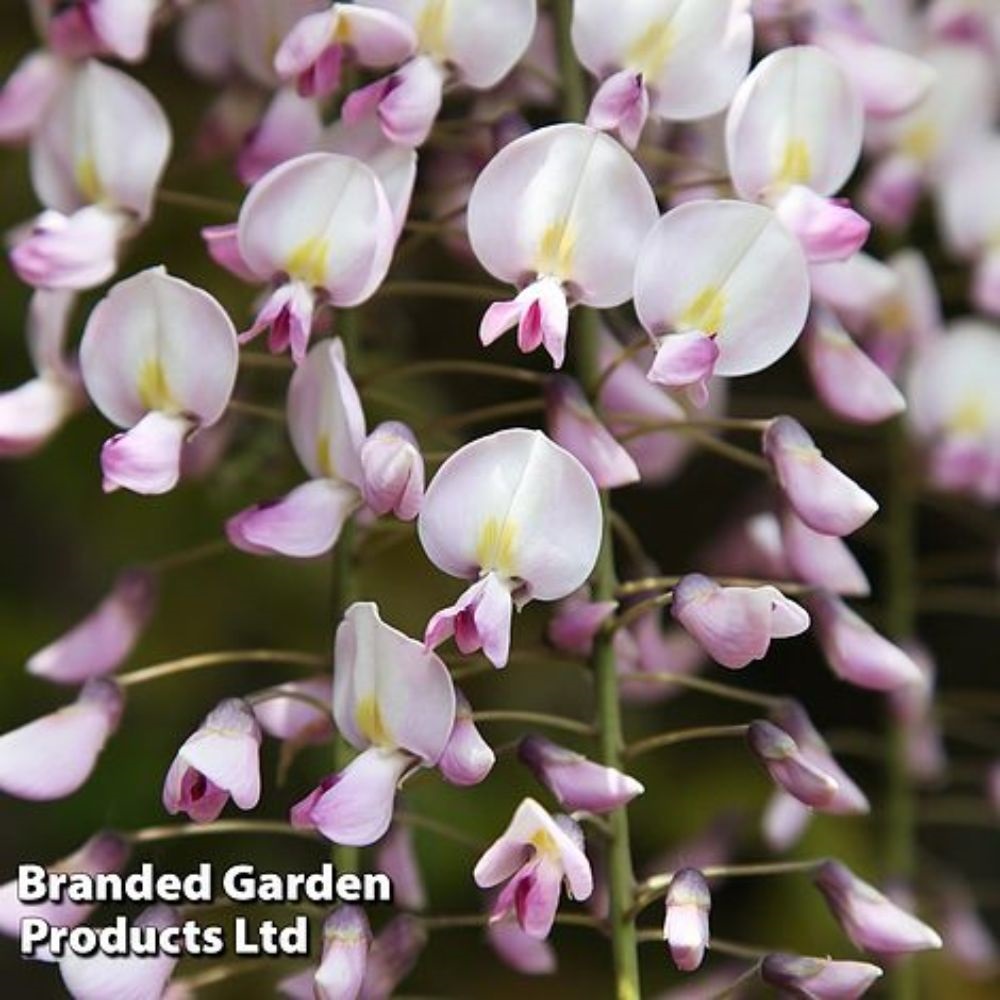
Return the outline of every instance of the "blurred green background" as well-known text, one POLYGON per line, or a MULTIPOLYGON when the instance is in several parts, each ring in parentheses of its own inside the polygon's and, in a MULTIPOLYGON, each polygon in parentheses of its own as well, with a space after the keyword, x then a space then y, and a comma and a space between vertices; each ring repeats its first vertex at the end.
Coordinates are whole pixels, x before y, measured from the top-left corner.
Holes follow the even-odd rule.
MULTIPOLYGON (((252 501, 278 494, 301 477, 278 425, 247 417, 234 426, 225 460, 211 476, 157 499, 101 492, 97 452, 110 427, 90 411, 74 421, 37 457, 0 463, 0 731, 12 728, 70 699, 72 694, 25 675, 27 656, 65 630, 100 599, 120 567, 156 559, 219 537, 224 518, 252 501)), ((295 675, 278 667, 229 668, 167 679, 131 690, 123 723, 86 788, 66 801, 38 805, 0 798, 0 883, 12 877, 17 862, 62 858, 101 827, 132 829, 167 821, 159 800, 163 777, 176 749, 220 697, 249 692, 295 675)), ((332 643, 331 563, 258 559, 233 551, 164 576, 159 612, 126 670, 201 651, 259 647, 328 651, 332 643)), ((742 831, 736 856, 744 860, 766 856, 756 828, 769 785, 737 741, 663 749, 642 759, 636 773, 649 789, 631 809, 638 866, 676 849, 725 812, 742 831)), ((514 975, 495 960, 476 929, 439 932, 402 994, 467 998, 610 996, 609 951, 589 931, 560 927, 553 937, 561 959, 558 978, 532 980, 514 975)), ((666 573, 685 571, 740 496, 754 491, 757 477, 707 454, 695 457, 681 478, 660 488, 623 490, 615 500, 666 573)), ((817 954, 853 954, 814 890, 799 877, 734 882, 716 896, 712 925, 720 937, 817 954)), ((723 680, 796 695, 806 702, 820 728, 878 735, 882 724, 881 700, 835 682, 808 637, 780 643, 766 662, 723 680)), ((396 302, 366 307, 361 324, 367 368, 408 357, 481 356, 475 337, 480 307, 396 302)), ((375 540, 362 548, 359 593, 380 603, 387 621, 418 635, 430 613, 456 596, 460 584, 433 572, 408 531, 390 548, 375 540)), ((163 102, 175 130, 176 150, 165 186, 239 200, 240 189, 224 167, 207 168, 193 161, 186 143, 212 94, 186 78, 165 37, 137 73, 163 102)), ((240 326, 248 316, 251 294, 208 262, 197 232, 201 225, 227 220, 164 206, 122 262, 124 274, 158 262, 218 295, 240 326)), ((443 818, 487 842, 499 833, 522 795, 542 793, 508 756, 484 786, 465 792, 428 775, 405 793, 407 809, 443 818)), ((475 707, 545 709, 586 717, 592 709, 591 692, 579 672, 543 661, 481 675, 462 685, 475 707)), ((936 616, 921 621, 922 636, 938 656, 945 688, 997 690, 995 620, 936 616)), ((178 872, 207 857, 220 864, 247 860, 272 870, 310 870, 324 849, 293 839, 217 837, 154 846, 136 855, 178 872)), ((844 762, 877 803, 871 821, 817 818, 794 856, 839 855, 867 878, 878 876, 880 762, 845 757, 844 762)), ((928 871, 939 857, 971 877, 995 919, 1000 879, 995 831, 946 824, 922 831, 928 871)), ((419 831, 415 834, 434 913, 472 913, 482 906, 469 874, 477 854, 419 831)), ((502 386, 447 377, 393 384, 400 401, 430 416, 514 397, 502 386)), ((747 720, 746 710, 691 694, 657 707, 629 710, 626 727, 633 737, 672 727, 747 720)), ((22 340, 28 292, 6 267, 0 269, 0 386, 14 386, 30 374, 22 340)), ((258 815, 280 817, 330 768, 330 750, 314 749, 300 756, 283 787, 275 787, 276 747, 266 746, 266 791, 258 815)), ((823 447, 877 494, 884 490, 880 432, 822 435, 823 447)), ((37 212, 23 149, 0 151, 0 225, 9 229, 37 212)), ((14 943, 0 940, 0 980, 8 997, 63 995, 54 970, 18 959, 14 943)), ((733 411, 761 416, 766 398, 808 395, 796 357, 737 390, 733 411)), ((919 960, 925 996, 939 998, 997 997, 998 982, 972 984, 944 955, 919 960)), ((973 522, 928 511, 921 520, 922 543, 929 553, 985 545, 973 522)), ((295 965, 277 963, 204 990, 205 997, 270 997, 276 980, 295 965)), ((36 43, 24 13, 11 4, 3 14, 0 65, 3 75, 36 43)), ((648 995, 680 982, 661 944, 643 946, 643 973, 648 995)), ((281 372, 258 372, 240 380, 240 397, 280 407, 286 382, 281 372)), ((408 263, 409 274, 457 277, 458 266, 429 247, 408 263)), ((516 622, 517 645, 538 647, 548 609, 535 606, 516 622)), ((877 525, 862 535, 858 549, 878 588, 877 525)), ((519 727, 493 723, 486 732, 495 745, 520 734, 519 727)), ((989 756, 950 743, 955 759, 982 765, 989 756)), ((490 355, 498 360, 537 365, 500 345, 490 355)), ((945 800, 980 792, 960 785, 937 791, 945 800)), ((95 296, 82 299, 73 324, 78 334, 95 296)), ((368 407, 369 424, 400 413, 368 407)), ((198 974, 205 965, 188 961, 180 974, 198 974)), ((663 914, 658 906, 644 916, 655 927, 663 914)))

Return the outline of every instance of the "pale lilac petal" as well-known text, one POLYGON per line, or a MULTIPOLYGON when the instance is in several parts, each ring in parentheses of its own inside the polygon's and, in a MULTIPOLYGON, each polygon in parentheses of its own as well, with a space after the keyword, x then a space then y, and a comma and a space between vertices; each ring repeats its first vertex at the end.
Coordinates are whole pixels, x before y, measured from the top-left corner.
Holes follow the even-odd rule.
POLYGON ((865 213, 872 221, 890 228, 901 229, 909 224, 917 208, 924 186, 920 165, 910 158, 901 155, 883 157, 871 167, 862 185, 860 196, 860 203, 865 213))
POLYGON ((870 234, 871 224, 846 204, 834 199, 821 197, 802 185, 794 185, 782 196, 775 209, 778 218, 798 238, 810 262, 817 263, 844 260, 860 250, 870 234))
POLYGON ((269 330, 268 349, 274 354, 290 349, 294 363, 300 365, 305 357, 311 336, 316 305, 316 300, 312 289, 301 282, 290 282, 278 287, 265 302, 250 328, 240 334, 240 343, 249 343, 265 330, 269 330))
POLYGON ((702 874, 694 868, 685 868, 675 874, 668 889, 664 927, 664 938, 669 947, 672 959, 679 970, 691 973, 701 966, 709 940, 709 914, 711 907, 711 898, 708 887, 702 874))
POLYGON ((295 695, 306 695, 324 704, 330 703, 332 695, 332 681, 324 676, 282 684, 279 690, 288 692, 288 696, 279 695, 253 704, 253 711, 263 731, 273 738, 298 744, 327 742, 333 731, 331 712, 306 702, 295 695))
POLYGON ((416 965, 427 943, 428 935, 425 926, 419 919, 407 914, 402 914, 395 917, 384 926, 376 937, 369 952, 367 969, 359 1000, 389 1000, 397 994, 397 987, 410 973, 416 965))
POLYGON ((231 544, 243 551, 259 555, 279 555, 295 558, 315 558, 328 552, 334 547, 346 522, 362 503, 356 488, 327 479, 317 479, 298 486, 283 498, 254 506, 230 518, 225 527, 231 544))
POLYGON ((863 962, 834 960, 827 958, 814 958, 788 954, 771 954, 766 957, 761 966, 761 977, 764 983, 790 995, 810 997, 816 1000, 855 1000, 865 994, 868 990, 883 974, 879 967, 863 962))
POLYGON ((486 932, 487 941, 504 964, 523 975, 551 975, 557 970, 557 959, 553 948, 548 942, 539 940, 525 933, 513 918, 490 922, 486 932))
POLYGON ((747 733, 748 745, 776 784, 805 805, 821 809, 831 802, 838 789, 836 780, 813 763, 805 756, 790 735, 779 727, 765 720, 755 720, 750 726, 747 733))
POLYGON ((121 488, 145 495, 160 495, 168 492, 176 486, 180 477, 181 452, 185 441, 192 429, 191 423, 184 417, 168 415, 154 410, 142 418, 132 429, 108 439, 102 447, 101 458, 104 491, 109 493, 121 488))
POLYGON ((30 657, 26 666, 28 672, 63 684, 78 684, 114 671, 126 660, 139 640, 155 609, 157 594, 157 580, 153 574, 142 569, 132 569, 121 574, 107 597, 88 615, 68 632, 30 657))
POLYGON ((0 457, 16 457, 32 453, 45 444, 80 406, 79 394, 52 378, 40 377, 31 380, 14 389, 0 393, 0 457))
POLYGON ((881 635, 845 604, 832 594, 820 593, 808 600, 814 616, 819 643, 832 670, 840 678, 859 687, 880 691, 890 691, 906 685, 923 682, 923 677, 918 667, 902 649, 881 635))
POLYGON ((420 868, 411 828, 404 824, 394 824, 376 848, 376 869, 388 875, 393 885, 393 900, 396 905, 407 910, 418 911, 425 909, 427 904, 427 896, 420 868))
POLYGON ((323 950, 320 964, 313 977, 312 986, 313 991, 308 995, 318 1000, 354 1000, 360 995, 366 972, 372 939, 372 935, 367 917, 362 907, 351 905, 339 905, 327 918, 323 926, 323 950))
POLYGON ((779 417, 771 422, 764 436, 764 453, 772 465, 784 495, 797 514, 808 526, 821 533, 842 536, 852 533, 866 523, 878 509, 878 504, 865 490, 825 459, 805 429, 790 417, 779 417))
POLYGON ((592 101, 586 121, 588 126, 609 132, 618 132, 625 146, 635 150, 649 114, 650 99, 642 75, 628 70, 623 70, 614 74, 602 83, 592 101))
MULTIPOLYGON (((21 920, 28 918, 39 918, 56 927, 73 927, 83 923, 95 908, 97 904, 76 902, 66 899, 33 903, 22 903, 17 896, 18 885, 15 879, 0 886, 0 933, 12 938, 19 937, 21 920)), ((47 866, 48 871, 87 874, 120 872, 127 863, 130 853, 130 845, 122 838, 113 832, 101 832, 92 837, 71 855, 47 866)))
POLYGON ((781 515, 781 538, 789 565, 796 578, 843 596, 866 597, 871 593, 870 584, 862 568, 842 539, 816 532, 807 525, 791 510, 787 509, 781 515))
POLYGON ((831 910, 853 943, 860 949, 883 955, 901 954, 939 948, 943 945, 940 936, 930 927, 895 904, 871 885, 856 876, 845 865, 829 860, 818 871, 815 881, 831 910))
POLYGON ((769 848, 776 853, 785 853, 800 840, 813 815, 813 810, 785 791, 778 789, 770 798, 762 818, 762 835, 769 848))
POLYGON ((685 388, 695 394, 697 405, 703 405, 707 400, 707 382, 712 377, 720 356, 720 349, 714 337, 701 331, 690 331, 667 336, 661 340, 647 376, 651 381, 669 388, 685 388))
POLYGON ((7 794, 33 801, 49 801, 67 797, 79 789, 89 777, 108 738, 117 729, 124 703, 123 694, 117 686, 105 680, 94 680, 87 683, 74 703, 0 736, 0 789, 7 794))
POLYGON ((599 631, 618 606, 616 601, 593 602, 588 600, 584 594, 572 596, 560 604, 548 625, 547 638, 559 650, 581 656, 589 656, 593 646, 593 641, 599 631))
POLYGON ((243 259, 239 248, 237 223, 206 227, 200 230, 206 249, 213 261, 238 278, 249 283, 255 283, 260 280, 258 275, 254 273, 243 259))
MULTIPOLYGON (((67 990, 74 1000, 160 1000, 179 958, 168 954, 112 956, 101 954, 82 956, 69 952, 59 963, 60 974, 67 990)), ((162 929, 181 925, 180 916, 171 908, 161 904, 143 911, 135 921, 135 926, 162 929)))
POLYGON ((18 239, 11 251, 11 263, 19 278, 33 287, 81 290, 91 288, 103 283, 116 272, 119 245, 125 226, 123 218, 100 207, 87 207, 67 216, 55 211, 46 211, 35 220, 22 238, 18 239))
POLYGON ((565 293, 560 282, 552 278, 544 278, 523 289, 512 302, 500 302, 492 304, 484 315, 480 328, 480 341, 487 347, 511 328, 517 327, 518 348, 525 353, 530 353, 543 345, 552 358, 554 367, 561 368, 565 358, 565 346, 569 325, 569 308, 565 293))
POLYGON ((0 90, 0 143, 19 143, 29 139, 41 120, 47 108, 65 82, 68 75, 67 66, 63 61, 44 51, 36 51, 24 58, 9 76, 0 90))
POLYGON ((454 634, 459 651, 467 655, 481 650, 497 669, 506 666, 509 654, 513 602, 509 588, 492 572, 466 590, 455 604, 436 613, 428 623, 425 634, 425 644, 430 648, 435 648, 454 634))
POLYGON ((359 755, 342 771, 293 809, 292 820, 294 825, 314 827, 325 837, 334 843, 351 846, 368 846, 383 837, 391 823, 397 782, 413 759, 398 751, 372 747, 359 755))
POLYGON ((446 746, 437 764, 442 775, 449 783, 462 787, 473 786, 483 781, 491 771, 496 761, 495 753, 476 727, 471 706, 465 696, 456 691, 456 711, 454 724, 446 746))
POLYGON ((455 696, 450 674, 441 659, 418 642, 382 621, 375 604, 360 601, 348 609, 336 635, 333 702, 334 716, 340 733, 359 750, 369 747, 400 748, 420 758, 428 765, 436 764, 445 749, 455 722, 455 696))
POLYGON ((237 159, 237 173, 243 184, 252 185, 274 168, 298 156, 311 152, 317 147, 322 130, 322 120, 319 107, 312 99, 300 96, 294 90, 286 88, 278 92, 271 101, 258 125, 254 128, 237 159))

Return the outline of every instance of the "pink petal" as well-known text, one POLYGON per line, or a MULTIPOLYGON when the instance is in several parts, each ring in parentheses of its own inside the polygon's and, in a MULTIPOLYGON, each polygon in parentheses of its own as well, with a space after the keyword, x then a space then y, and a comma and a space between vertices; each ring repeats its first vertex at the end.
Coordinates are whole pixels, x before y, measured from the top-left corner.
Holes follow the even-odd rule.
POLYGON ((205 227, 200 231, 208 252, 213 261, 240 279, 249 283, 255 283, 268 276, 259 276, 252 270, 243 258, 238 244, 238 225, 234 223, 205 227))
POLYGON ((844 260, 860 250, 870 234, 871 224, 846 204, 833 199, 821 197, 802 185, 795 185, 783 196, 776 206, 776 214, 782 222, 799 240, 810 262, 817 263, 844 260))
POLYGON ((630 149, 636 149, 649 113, 649 94, 641 75, 627 70, 623 70, 614 74, 602 83, 592 101, 586 121, 587 126, 610 132, 619 131, 623 144, 630 149))
POLYGON ((661 340, 653 363, 648 372, 648 379, 669 388, 687 388, 698 392, 702 406, 707 399, 706 382, 712 375, 720 355, 720 349, 714 338, 699 331, 690 331, 666 336, 661 340))
POLYGON ((64 62, 45 51, 37 51, 24 58, 7 79, 0 91, 0 141, 7 143, 23 142, 29 138, 37 126, 50 103, 68 76, 64 62))
POLYGON ((259 555, 281 555, 293 558, 314 558, 329 552, 335 545, 344 525, 360 504, 360 498, 355 488, 327 479, 319 479, 304 483, 279 500, 257 505, 233 516, 227 523, 226 530, 231 543, 243 551, 259 555))
POLYGON ((366 503, 378 515, 392 513, 402 521, 412 521, 417 517, 423 500, 424 488, 424 461, 412 431, 405 424, 391 421, 379 425, 369 436, 361 450, 361 459, 365 482, 364 494, 366 503))
POLYGON ((449 783, 462 787, 474 786, 485 780, 496 762, 495 753, 479 732, 475 724, 471 707, 464 695, 456 691, 456 712, 454 724, 445 749, 437 763, 442 775, 449 783))
POLYGON ((244 184, 253 184, 274 168, 298 156, 311 152, 317 147, 322 129, 322 122, 319 109, 312 99, 300 96, 293 90, 287 88, 277 92, 265 112, 258 126, 252 131, 237 160, 237 174, 244 184))
POLYGON ((131 430, 108 439, 102 448, 101 457, 104 492, 110 492, 122 488, 144 495, 158 495, 171 491, 179 482, 182 445, 193 427, 186 418, 153 411, 144 416, 131 430))
POLYGON ((506 665, 509 653, 511 622, 513 603, 509 589, 491 572, 466 590, 454 605, 437 612, 428 623, 425 635, 425 642, 429 648, 435 648, 453 635, 461 652, 468 655, 481 649, 495 667, 501 668, 506 665))

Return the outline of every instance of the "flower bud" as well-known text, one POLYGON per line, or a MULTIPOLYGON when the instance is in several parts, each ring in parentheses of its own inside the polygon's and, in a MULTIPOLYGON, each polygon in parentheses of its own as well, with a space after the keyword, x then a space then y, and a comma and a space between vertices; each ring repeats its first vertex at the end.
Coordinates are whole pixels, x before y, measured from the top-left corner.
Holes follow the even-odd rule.
POLYGON ((825 459, 805 429, 791 417, 778 417, 771 422, 764 434, 763 451, 773 468, 783 493, 795 511, 810 528, 823 534, 843 536, 854 532, 868 521, 878 509, 878 504, 865 490, 825 459))
POLYGON ((749 587, 722 587, 701 574, 689 574, 681 579, 674 591, 671 613, 717 662, 731 669, 740 669, 766 655, 772 638, 785 638, 800 634, 809 626, 809 616, 802 607, 787 598, 773 586, 749 587))
POLYGON ((599 419, 576 382, 566 376, 553 376, 546 384, 547 425, 550 437, 577 458, 590 474, 599 488, 609 489, 637 482, 641 477, 634 460, 599 419))
POLYGON ((412 521, 419 513, 424 491, 424 462, 413 433, 405 424, 393 421, 380 424, 368 437, 360 451, 364 478, 364 494, 366 503, 378 515, 392 513, 402 521, 412 521))
POLYGON ((154 610, 157 590, 155 575, 143 569, 125 570, 116 580, 112 590, 94 610, 64 635, 33 655, 27 662, 27 672, 61 683, 76 684, 111 673, 126 660, 138 641, 154 610))
POLYGON ((330 712, 299 697, 303 695, 324 703, 331 702, 332 687, 331 680, 325 676, 283 684, 279 690, 288 693, 268 698, 253 705, 253 712, 263 731, 273 738, 301 745, 327 742, 334 732, 330 712))
POLYGON ((844 596, 863 597, 870 595, 870 584, 862 568, 841 538, 813 531, 791 508, 782 512, 781 525, 781 539, 789 565, 796 579, 844 596))
POLYGON ((580 656, 589 656, 593 646, 593 641, 603 624, 617 608, 617 601, 594 602, 587 599, 585 590, 571 596, 559 604, 548 626, 547 638, 558 650, 580 656))
POLYGON ((360 995, 366 972, 372 937, 367 917, 362 907, 350 905, 340 905, 330 913, 323 925, 323 949, 321 962, 312 981, 316 1000, 355 1000, 360 995))
POLYGON ((860 949, 883 955, 899 954, 941 948, 941 938, 932 928, 898 906, 871 885, 857 877, 844 865, 835 861, 827 861, 819 869, 814 880, 834 915, 852 942, 860 949))
POLYGON ((919 668, 902 649, 878 633, 865 621, 836 596, 822 591, 810 598, 808 604, 814 616, 818 641, 830 667, 839 678, 859 687, 879 691, 890 691, 907 685, 924 683, 919 668))
POLYGON ((580 810, 598 814, 612 811, 626 804, 645 790, 640 782, 616 769, 598 764, 577 753, 538 736, 528 736, 521 740, 518 749, 519 758, 552 793, 561 807, 568 812, 580 810))
POLYGON ((396 917, 386 924, 374 940, 368 955, 368 965, 359 1000, 390 1000, 400 982, 411 972, 427 942, 427 931, 418 919, 405 914, 396 917))
POLYGON ((209 714, 196 732, 182 745, 167 774, 163 789, 163 804, 169 813, 185 812, 194 822, 212 822, 219 816, 231 796, 240 809, 247 810, 256 807, 260 797, 260 777, 259 750, 262 738, 261 728, 250 706, 240 699, 231 698, 223 701, 209 714))
POLYGON ((447 781, 457 786, 471 786, 482 782, 491 771, 496 759, 494 752, 479 732, 472 717, 472 707, 461 692, 456 691, 456 712, 454 725, 446 746, 437 766, 447 781))
POLYGON ((668 944, 674 962, 680 971, 691 972, 700 967, 709 941, 709 914, 711 907, 711 898, 708 886, 700 871, 688 867, 676 873, 671 882, 666 899, 666 913, 664 927, 664 938, 668 944))
POLYGON ((557 962, 555 951, 547 941, 537 939, 525 933, 514 919, 505 919, 489 924, 486 934, 488 943, 503 963, 523 975, 548 975, 556 972, 557 962))
POLYGON ((855 1000, 863 995, 882 974, 882 970, 869 963, 806 957, 788 954, 771 954, 764 959, 761 968, 761 979, 768 985, 780 990, 783 995, 811 1000, 855 1000))
POLYGON ((781 728, 765 720, 756 720, 750 724, 747 734, 747 741, 751 749, 777 784, 804 804, 816 808, 821 808, 832 800, 838 788, 836 780, 807 759, 802 753, 793 738, 781 728))

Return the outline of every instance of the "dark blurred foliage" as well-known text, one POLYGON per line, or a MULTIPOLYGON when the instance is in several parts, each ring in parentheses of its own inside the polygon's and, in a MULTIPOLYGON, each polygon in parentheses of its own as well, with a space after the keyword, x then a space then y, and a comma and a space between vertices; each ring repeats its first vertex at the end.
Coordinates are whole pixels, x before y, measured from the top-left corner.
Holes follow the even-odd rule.
MULTIPOLYGON (((24 660, 96 604, 120 567, 162 557, 218 537, 225 517, 253 500, 279 493, 300 475, 279 426, 249 417, 237 426, 223 464, 209 477, 159 499, 101 493, 97 450, 110 428, 92 411, 76 419, 36 458, 0 464, 0 664, 3 670, 0 731, 55 708, 71 696, 25 674, 24 660)), ((177 747, 219 698, 264 687, 290 675, 278 667, 225 668, 172 678, 131 691, 123 724, 85 789, 66 801, 39 805, 0 799, 0 882, 12 877, 17 862, 64 857, 99 827, 136 828, 166 821, 160 801, 161 780, 177 747)), ((159 612, 127 669, 201 651, 257 647, 329 651, 335 623, 330 613, 331 565, 253 558, 234 551, 166 575, 159 612)), ((756 829, 769 786, 738 741, 665 749, 642 759, 636 773, 649 789, 631 808, 637 866, 675 849, 722 814, 735 815, 742 831, 738 856, 745 860, 767 856, 756 829)), ((404 991, 407 995, 500 998, 610 996, 609 952, 589 931, 566 927, 555 932, 561 970, 558 980, 519 978, 495 961, 475 929, 437 933, 404 991)), ((616 494, 616 503, 665 573, 683 572, 760 477, 704 453, 694 458, 679 479, 657 489, 631 488, 616 494)), ((791 876, 739 881, 717 897, 712 919, 717 936, 816 954, 853 954, 805 878, 791 876)), ((778 644, 766 661, 723 680, 801 697, 821 729, 878 737, 883 725, 882 699, 837 683, 805 637, 778 644)), ((408 358, 483 356, 475 335, 480 306, 394 300, 365 307, 361 334, 367 370, 408 358)), ((374 539, 361 550, 359 594, 378 600, 388 621, 414 634, 460 587, 431 568, 408 531, 395 546, 374 539)), ((225 167, 195 162, 188 142, 212 94, 187 78, 163 36, 148 63, 134 71, 164 103, 175 132, 175 154, 164 186, 239 201, 240 188, 225 167)), ((126 275, 156 262, 214 292, 241 325, 249 314, 249 291, 209 263, 197 234, 201 225, 223 221, 188 209, 162 207, 121 266, 126 275)), ((483 788, 459 791, 430 776, 415 781, 405 797, 408 810, 442 817, 487 842, 502 829, 519 797, 540 791, 508 756, 483 788)), ((482 674, 462 685, 476 708, 527 707, 587 717, 593 696, 581 672, 549 662, 513 664, 503 673, 482 674)), ((921 620, 920 635, 937 654, 945 690, 996 689, 997 621, 930 614, 921 620)), ((208 856, 219 865, 250 860, 267 870, 310 870, 324 849, 293 839, 218 837, 155 846, 141 853, 165 869, 182 871, 208 856)), ((871 821, 818 817, 793 856, 838 855, 870 879, 879 871, 881 761, 849 757, 844 761, 876 803, 871 821)), ((921 832, 923 873, 934 877, 951 865, 972 880, 995 916, 1000 897, 1000 865, 994 831, 937 824, 921 832)), ((394 412, 368 405, 369 425, 392 415, 424 425, 436 415, 515 398, 508 389, 472 377, 393 382, 394 412)), ((474 913, 483 903, 470 878, 475 853, 418 830, 416 837, 434 912, 474 913)), ((628 710, 627 727, 633 737, 672 727, 745 721, 746 709, 691 695, 654 707, 628 710)), ((817 435, 827 453, 880 497, 885 487, 883 432, 829 429, 817 435)), ((28 292, 6 267, 0 268, 1 384, 14 385, 29 373, 21 339, 28 292)), ((774 412, 774 400, 811 396, 794 355, 763 375, 736 385, 733 413, 760 416, 774 412)), ((987 546, 974 517, 927 508, 921 511, 921 546, 927 554, 987 546)), ((328 750, 303 753, 280 788, 270 779, 258 815, 279 817, 331 767, 328 750)), ((36 212, 23 150, 0 152, 1 226, 9 228, 36 212)), ((0 959, 5 997, 62 996, 54 970, 18 960, 14 943, 2 941, 0 959)), ((997 983, 970 984, 945 956, 919 959, 925 996, 939 998, 996 997, 997 983)), ((270 997, 286 962, 204 989, 205 997, 270 997)), ((3 76, 35 42, 24 14, 4 11, 0 63, 3 76)), ((644 945, 643 975, 648 995, 680 982, 661 944, 644 945)), ((267 371, 243 375, 240 396, 280 407, 285 376, 267 371)), ((427 243, 400 272, 458 279, 461 267, 427 243)), ((516 644, 538 648, 548 608, 534 605, 516 622, 516 644)), ((879 592, 878 518, 855 545, 879 592)), ((981 788, 958 785, 921 794, 921 801, 979 794, 981 788)), ((540 366, 541 359, 516 357, 508 339, 490 352, 497 361, 540 366)), ((949 744, 955 759, 985 764, 989 756, 958 741, 949 744)), ((518 734, 520 728, 495 723, 488 734, 498 744, 518 734)), ((79 330, 96 295, 80 302, 74 327, 79 330)), ((276 752, 267 746, 265 776, 276 773, 276 752)), ((644 915, 646 926, 656 926, 663 914, 657 906, 644 915)), ((189 961, 181 971, 195 974, 204 967, 189 961)))

